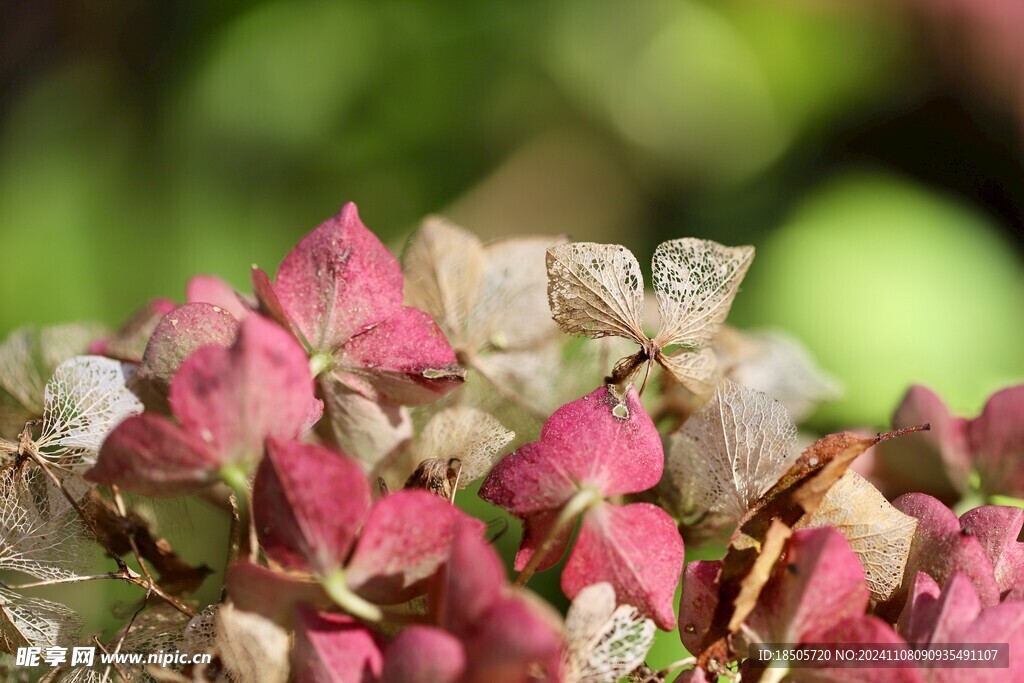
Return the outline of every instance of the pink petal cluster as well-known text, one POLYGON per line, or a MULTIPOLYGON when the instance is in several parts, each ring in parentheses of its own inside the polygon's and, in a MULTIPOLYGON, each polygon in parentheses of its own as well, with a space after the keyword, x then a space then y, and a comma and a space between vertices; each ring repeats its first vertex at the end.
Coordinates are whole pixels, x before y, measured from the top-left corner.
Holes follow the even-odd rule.
POLYGON ((970 419, 953 415, 940 397, 925 386, 912 386, 893 415, 893 427, 901 428, 924 423, 931 423, 931 430, 875 446, 872 470, 866 473, 889 498, 910 491, 926 492, 952 503, 969 491, 971 473, 976 471, 982 493, 1024 497, 1024 384, 1001 390, 990 396, 979 416, 970 419))
POLYGON ((605 386, 557 410, 545 423, 539 441, 527 444, 498 463, 480 489, 480 497, 504 508, 525 522, 523 542, 516 557, 516 568, 522 570, 549 537, 555 541, 538 566, 545 569, 558 562, 568 544, 573 525, 555 526, 566 507, 582 492, 592 492, 597 501, 585 510, 579 536, 561 576, 562 590, 571 598, 589 584, 606 581, 612 584, 620 602, 633 605, 663 628, 670 629, 676 624, 673 600, 684 557, 683 542, 671 517, 661 509, 645 502, 623 505, 607 502, 606 498, 644 491, 658 483, 665 463, 661 438, 632 386, 621 401, 605 386))
POLYGON ((447 339, 430 316, 420 310, 402 305, 403 276, 398 261, 360 221, 355 204, 348 203, 333 217, 304 237, 283 260, 273 284, 263 270, 253 270, 254 289, 263 310, 294 332, 322 373, 369 400, 408 405, 431 401, 459 384, 464 374, 447 339))
POLYGON ((327 577, 341 570, 347 588, 375 604, 401 603, 423 592, 427 582, 444 562, 455 524, 461 520, 479 530, 483 527, 443 499, 422 490, 404 490, 372 502, 366 476, 356 461, 320 446, 271 440, 256 475, 253 493, 255 522, 261 546, 269 558, 282 567, 327 577))
POLYGON ((241 325, 235 341, 228 349, 213 344, 197 349, 181 364, 170 386, 169 404, 175 420, 149 412, 129 418, 116 427, 104 442, 96 465, 85 476, 94 482, 119 486, 129 491, 155 496, 171 496, 193 492, 220 479, 223 469, 229 466, 245 471, 252 469, 262 456, 267 438, 293 439, 318 418, 321 408, 313 393, 313 384, 303 351, 288 334, 260 316, 250 316, 241 325))

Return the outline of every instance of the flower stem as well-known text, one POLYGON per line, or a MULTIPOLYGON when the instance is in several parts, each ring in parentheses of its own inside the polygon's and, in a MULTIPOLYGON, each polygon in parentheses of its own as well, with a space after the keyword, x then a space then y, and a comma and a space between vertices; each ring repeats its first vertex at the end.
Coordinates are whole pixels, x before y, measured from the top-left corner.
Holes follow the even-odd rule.
POLYGON ((380 607, 360 597, 348 587, 343 569, 338 569, 320 578, 321 585, 330 598, 339 606, 352 615, 370 622, 380 622, 383 618, 383 613, 380 607))
POLYGON ((525 586, 546 556, 550 553, 555 542, 568 526, 573 524, 578 516, 584 513, 602 500, 601 494, 594 489, 584 488, 573 495, 563 508, 523 570, 519 573, 514 581, 515 586, 525 586))
MULTIPOLYGON (((233 516, 237 514, 237 548, 234 552, 236 556, 248 556, 251 561, 257 560, 258 542, 255 531, 255 524, 251 513, 249 479, 244 469, 234 464, 222 466, 220 473, 222 481, 232 489, 234 502, 233 507, 233 516)), ((232 539, 232 546, 234 550, 236 539, 232 539)), ((234 522, 231 527, 236 527, 234 522)))

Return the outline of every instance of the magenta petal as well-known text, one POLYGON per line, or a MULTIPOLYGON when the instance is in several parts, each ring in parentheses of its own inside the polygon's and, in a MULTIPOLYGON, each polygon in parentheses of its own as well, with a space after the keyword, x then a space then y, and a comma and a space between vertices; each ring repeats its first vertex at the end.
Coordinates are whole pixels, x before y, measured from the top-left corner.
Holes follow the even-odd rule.
POLYGON ((999 391, 989 398, 981 414, 968 424, 968 437, 972 457, 981 477, 983 490, 989 493, 999 493, 1013 496, 1024 497, 1024 384, 999 391))
POLYGON ((1024 587, 1024 543, 1017 541, 1024 523, 1024 510, 1015 507, 1003 506, 983 506, 969 511, 960 517, 961 528, 970 532, 976 537, 992 563, 1001 596, 1024 587))
POLYGON ((679 610, 679 632, 683 645, 692 653, 699 653, 701 643, 711 625, 718 602, 718 577, 721 571, 722 561, 693 561, 687 565, 683 575, 681 600, 679 610))
POLYGON ((965 575, 958 573, 952 576, 943 590, 935 606, 932 629, 925 642, 954 642, 981 613, 982 607, 979 597, 970 581, 965 575))
POLYGON ((140 372, 146 378, 155 380, 160 386, 166 388, 182 363, 195 351, 205 346, 229 347, 235 340, 238 330, 238 324, 235 318, 223 308, 207 303, 191 303, 180 307, 164 316, 151 335, 143 357, 140 372))
POLYGON ((297 612, 295 620, 296 625, 293 655, 293 678, 298 683, 376 683, 382 672, 383 660, 377 644, 372 633, 348 615, 333 613, 318 613, 301 607, 297 612))
POLYGON ((677 622, 674 604, 675 589, 679 582, 684 560, 684 546, 673 519, 660 508, 644 502, 621 506, 605 503, 586 513, 576 542, 561 577, 562 591, 571 599, 586 586, 606 580, 614 587, 618 603, 633 605, 642 613, 653 619, 660 628, 671 631, 677 622))
POLYGON ((300 241, 287 256, 278 271, 273 287, 284 312, 298 326, 313 351, 330 351, 360 333, 398 313, 401 309, 403 280, 400 267, 396 259, 378 239, 360 222, 355 204, 347 203, 336 216, 324 222, 300 241))
MULTIPOLYGON (((903 650, 910 648, 888 623, 874 615, 852 617, 837 624, 820 635, 816 642, 827 643, 834 647, 845 645, 856 647, 867 643, 893 647, 903 650)), ((890 668, 841 668, 813 668, 799 669, 801 682, 814 683, 862 683, 866 681, 873 683, 922 683, 924 679, 919 669, 910 666, 890 668)))
POLYGON ((386 649, 381 683, 456 683, 462 675, 466 665, 466 660, 462 645, 455 637, 441 630, 423 626, 411 626, 403 630, 386 649))
POLYGON ((640 404, 635 389, 631 387, 626 398, 627 417, 619 417, 613 412, 618 404, 605 386, 560 408, 544 424, 540 441, 528 444, 501 460, 491 471, 480 490, 481 497, 519 516, 560 508, 581 486, 594 487, 606 496, 638 492, 648 489, 660 480, 664 464, 663 446, 655 426, 640 404))
MULTIPOLYGON (((560 514, 559 510, 537 513, 526 516, 523 523, 524 527, 521 545, 515 557, 514 566, 517 571, 522 571, 547 537, 560 514)), ((566 525, 558 534, 552 543, 547 555, 537 566, 536 571, 543 571, 557 564, 564 555, 572 534, 572 525, 566 525)))
POLYGON ((315 445, 271 440, 268 444, 267 453, 258 469, 253 489, 254 515, 261 546, 272 559, 285 567, 313 571, 321 576, 343 566, 371 503, 368 483, 360 465, 349 458, 315 445))
POLYGON ((496 551, 482 536, 479 524, 469 518, 457 522, 450 545, 446 563, 434 582, 428 597, 432 612, 436 615, 438 625, 458 635, 466 634, 498 600, 506 583, 505 567, 496 551))
POLYGON ((809 642, 822 639, 820 635, 845 619, 863 615, 868 605, 870 595, 860 562, 840 533, 829 527, 796 531, 791 538, 786 555, 765 587, 757 604, 747 620, 748 625, 768 642, 809 642))
POLYGON ((348 341, 335 356, 337 373, 345 376, 345 383, 369 398, 407 405, 424 403, 435 399, 462 383, 466 372, 458 363, 453 349, 431 316, 415 308, 405 307, 394 315, 348 341))
POLYGON ((275 571, 247 561, 241 560, 233 563, 226 571, 225 586, 232 603, 241 610, 260 614, 287 628, 291 627, 296 607, 301 604, 326 608, 332 604, 319 583, 307 578, 275 571))
POLYGON ((421 592, 422 582, 434 575, 447 556, 454 532, 459 522, 475 524, 481 533, 484 524, 469 518, 446 500, 423 490, 403 490, 378 500, 373 506, 365 522, 358 543, 345 569, 348 586, 365 598, 378 604, 390 604, 404 601, 421 592))
POLYGON ((521 517, 559 510, 577 490, 576 482, 564 466, 562 455, 543 442, 531 442, 503 458, 493 467, 479 490, 479 495, 482 499, 505 508, 513 514, 521 517))
POLYGON ((244 320, 252 311, 238 292, 229 284, 219 277, 212 275, 196 275, 189 279, 186 285, 186 303, 204 303, 211 304, 221 307, 239 321, 244 320))
POLYGON ((85 475, 86 479, 98 483, 118 486, 128 491, 150 496, 173 496, 191 493, 218 480, 220 462, 208 452, 204 443, 164 418, 156 415, 144 414, 128 418, 116 427, 104 442, 96 463, 85 475))
POLYGON ((630 386, 625 399, 625 415, 616 414, 623 409, 607 387, 602 387, 589 394, 558 409, 546 422, 542 430, 541 442, 558 448, 560 455, 567 456, 563 466, 568 474, 582 485, 595 487, 607 496, 641 492, 654 486, 660 480, 664 465, 664 452, 662 442, 655 426, 641 404, 635 387, 630 386))
POLYGON ((501 598, 471 632, 462 637, 468 660, 463 683, 524 683, 535 679, 530 674, 543 672, 539 680, 556 681, 560 655, 564 647, 559 619, 544 602, 529 600, 525 594, 501 598))
POLYGON ((242 323, 236 342, 230 349, 206 347, 192 354, 182 365, 172 382, 170 400, 172 409, 186 430, 201 437, 226 462, 255 462, 262 453, 264 440, 271 437, 286 439, 296 437, 308 420, 313 402, 313 383, 305 354, 292 337, 278 326, 260 316, 251 315, 242 323))
POLYGON ((277 323, 285 329, 290 330, 308 346, 301 333, 287 315, 267 274, 261 269, 254 266, 251 273, 254 294, 259 306, 259 312, 277 323))
POLYGON ((911 493, 900 497, 892 502, 895 508, 918 519, 919 523, 911 547, 905 571, 903 593, 909 588, 909 583, 918 572, 925 572, 943 587, 955 572, 962 572, 970 579, 985 607, 999 602, 999 590, 992 564, 978 539, 969 532, 964 532, 955 514, 938 500, 927 495, 911 493))

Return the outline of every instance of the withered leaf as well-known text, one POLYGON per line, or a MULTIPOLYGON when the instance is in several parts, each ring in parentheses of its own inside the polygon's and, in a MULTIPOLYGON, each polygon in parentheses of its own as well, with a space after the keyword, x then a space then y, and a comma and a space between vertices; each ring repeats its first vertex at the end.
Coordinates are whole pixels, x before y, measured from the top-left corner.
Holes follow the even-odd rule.
POLYGON ((639 265, 631 253, 622 246, 590 243, 572 243, 548 249, 548 298, 552 316, 562 329, 569 334, 593 337, 617 336, 632 340, 641 346, 639 353, 616 364, 615 382, 625 381, 644 363, 659 363, 681 384, 695 394, 706 395, 711 389, 715 366, 713 353, 697 354, 707 347, 722 325, 741 282, 753 258, 754 247, 726 247, 713 241, 686 238, 664 242, 656 249, 653 260, 653 283, 661 320, 659 333, 652 340, 643 332, 644 287, 639 265))
POLYGON ((705 668, 734 660, 735 656, 728 638, 738 625, 733 618, 744 582, 757 565, 772 526, 780 523, 791 529, 807 516, 814 515, 828 492, 845 473, 854 459, 877 442, 923 428, 917 427, 869 437, 847 432, 828 435, 815 442, 804 451, 781 479, 764 494, 744 516, 732 538, 722 566, 719 582, 719 599, 710 628, 701 644, 698 666, 705 668))
POLYGON ((855 472, 848 470, 823 498, 816 512, 804 518, 798 526, 810 528, 829 526, 835 528, 842 533, 861 562, 873 599, 882 603, 891 598, 901 585, 911 545, 918 523, 917 519, 899 511, 868 481, 855 472))

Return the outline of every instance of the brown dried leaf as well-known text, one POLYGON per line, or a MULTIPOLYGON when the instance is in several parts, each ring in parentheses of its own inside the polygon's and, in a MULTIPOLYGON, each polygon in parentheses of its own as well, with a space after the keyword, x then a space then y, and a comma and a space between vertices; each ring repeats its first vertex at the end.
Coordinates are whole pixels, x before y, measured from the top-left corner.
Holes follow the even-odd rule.
POLYGON ((771 576, 773 567, 782 554, 787 541, 794 530, 774 519, 760 547, 760 551, 750 570, 740 582, 739 591, 734 603, 734 610, 728 625, 729 632, 736 632, 755 606, 763 588, 771 576))
POLYGON ((417 441, 415 451, 420 461, 431 459, 447 460, 456 457, 460 462, 459 488, 464 488, 486 474, 491 468, 499 452, 511 442, 516 434, 504 428, 496 418, 479 410, 463 406, 457 406, 440 411, 426 424, 417 441))
POLYGON ((873 599, 880 602, 888 600, 900 587, 918 520, 899 511, 868 481, 855 472, 848 470, 823 498, 816 512, 799 523, 797 528, 833 527, 842 533, 861 562, 873 599))

